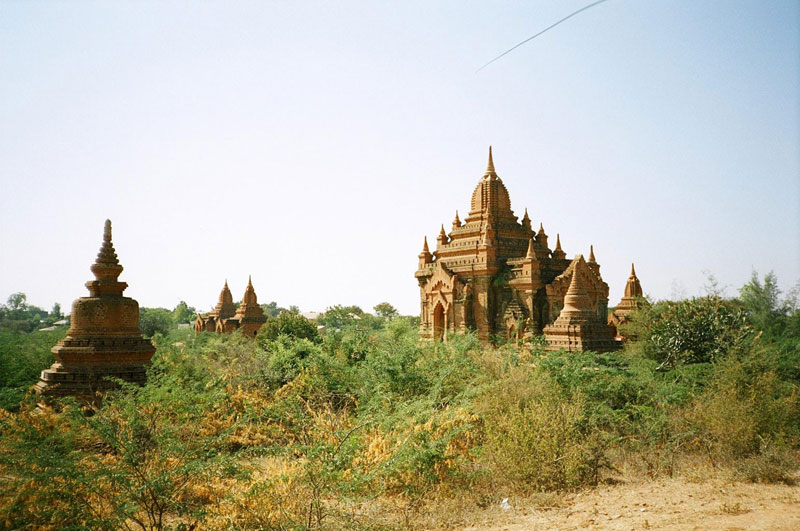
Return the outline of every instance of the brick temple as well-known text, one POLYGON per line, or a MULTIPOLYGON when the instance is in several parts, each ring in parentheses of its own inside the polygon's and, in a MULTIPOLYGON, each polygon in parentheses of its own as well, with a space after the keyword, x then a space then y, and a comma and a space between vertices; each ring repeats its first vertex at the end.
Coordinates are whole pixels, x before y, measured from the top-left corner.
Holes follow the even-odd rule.
POLYGON ((194 328, 197 333, 205 331, 220 333, 231 333, 236 330, 241 330, 244 335, 254 337, 267 320, 262 308, 258 304, 257 297, 252 284, 250 277, 242 301, 237 308, 234 304, 232 296, 226 280, 215 309, 205 316, 198 313, 194 328))
POLYGON ((618 340, 622 340, 623 338, 619 331, 620 326, 629 320, 630 314, 634 311, 642 307, 645 303, 644 296, 640 281, 637 276, 635 271, 634 264, 632 264, 630 276, 627 280, 623 296, 619 303, 614 310, 609 316, 608 323, 612 328, 618 340))
POLYGON ((574 289, 579 291, 578 296, 571 298, 567 313, 572 318, 582 320, 582 341, 567 340, 567 349, 583 348, 584 343, 594 345, 593 351, 614 349, 613 331, 607 324, 609 287, 603 280, 591 247, 588 262, 580 255, 572 259, 567 258, 557 234, 554 249, 549 248, 548 237, 541 223, 537 232, 533 228, 526 208, 520 221, 512 210, 508 191, 496 172, 490 146, 487 168, 473 192, 469 212, 462 223, 457 212, 449 234, 442 225, 436 241, 436 248, 432 253, 425 238, 416 273, 420 291, 421 313, 420 334, 422 338, 441 340, 449 333, 462 333, 473 329, 482 340, 503 339, 524 339, 547 332, 546 327, 555 322, 565 308, 565 298, 576 274, 580 277, 574 289), (589 340, 596 336, 594 344, 589 340))
POLYGON ((41 373, 39 382, 33 387, 36 393, 47 396, 74 396, 92 398, 95 394, 115 387, 116 383, 108 377, 116 378, 129 382, 143 384, 146 380, 146 369, 155 351, 154 347, 148 339, 144 339, 139 328, 139 307, 137 301, 122 295, 128 284, 117 280, 123 269, 118 260, 112 241, 110 220, 106 220, 102 246, 95 262, 90 268, 96 279, 85 283, 91 295, 73 301, 70 326, 65 338, 51 349, 57 361, 41 373))

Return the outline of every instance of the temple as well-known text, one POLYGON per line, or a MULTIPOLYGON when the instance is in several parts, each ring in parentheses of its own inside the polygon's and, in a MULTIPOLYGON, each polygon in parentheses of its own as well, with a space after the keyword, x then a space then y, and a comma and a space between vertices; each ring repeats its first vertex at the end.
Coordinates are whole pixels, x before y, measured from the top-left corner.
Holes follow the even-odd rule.
MULTIPOLYGON (((419 284, 421 304, 420 337, 429 339, 444 340, 447 333, 461 333, 473 329, 482 340, 505 339, 523 339, 544 333, 546 326, 554 322, 564 307, 564 300, 577 269, 581 277, 580 281, 582 312, 591 312, 599 326, 586 328, 588 334, 607 328, 608 285, 602 280, 592 247, 588 262, 580 256, 570 260, 562 248, 560 234, 556 238, 555 248, 551 250, 542 223, 537 231, 533 230, 527 209, 519 222, 512 210, 508 191, 496 172, 490 147, 487 167, 472 195, 470 210, 462 224, 457 212, 449 234, 441 227, 432 254, 425 238, 415 275, 419 284)), ((601 333, 605 339, 610 329, 601 333)))
POLYGON ((194 328, 197 333, 205 331, 220 333, 230 333, 238 329, 246 336, 254 337, 258 331, 265 323, 267 319, 258 303, 256 294, 250 277, 241 304, 236 308, 226 280, 217 304, 213 311, 204 316, 198 313, 194 328))
POLYGON ((73 301, 70 327, 65 338, 52 348, 56 361, 50 368, 42 371, 39 382, 33 387, 36 393, 47 396, 75 396, 91 399, 98 392, 103 392, 116 386, 115 378, 142 385, 146 379, 146 369, 155 351, 151 342, 143 337, 138 327, 139 309, 137 301, 122 295, 128 284, 117 280, 123 269, 118 260, 111 238, 111 221, 106 219, 102 246, 95 262, 90 268, 96 279, 85 284, 91 295, 73 301))
POLYGON ((619 326, 627 322, 631 313, 635 310, 641 308, 645 301, 641 285, 635 271, 634 264, 632 264, 630 276, 627 280, 624 292, 624 295, 614 310, 609 316, 608 323, 612 328, 618 340, 624 339, 619 330, 619 326))

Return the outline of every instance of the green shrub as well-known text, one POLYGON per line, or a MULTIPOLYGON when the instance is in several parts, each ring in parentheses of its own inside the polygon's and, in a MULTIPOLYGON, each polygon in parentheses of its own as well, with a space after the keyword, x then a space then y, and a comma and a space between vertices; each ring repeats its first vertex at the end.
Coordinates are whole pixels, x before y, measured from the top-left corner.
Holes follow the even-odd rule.
POLYGON ((316 326, 310 321, 298 313, 287 311, 283 311, 276 317, 268 319, 265 325, 259 330, 258 337, 270 340, 274 340, 283 335, 298 339, 302 338, 316 343, 320 341, 316 326))

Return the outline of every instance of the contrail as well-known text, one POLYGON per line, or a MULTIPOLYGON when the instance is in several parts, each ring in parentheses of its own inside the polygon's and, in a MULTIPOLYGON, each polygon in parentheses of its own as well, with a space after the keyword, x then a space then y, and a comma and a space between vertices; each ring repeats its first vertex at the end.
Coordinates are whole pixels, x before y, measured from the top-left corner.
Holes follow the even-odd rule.
POLYGON ((572 17, 578 14, 602 3, 608 0, 598 0, 572 13, 549 26, 543 30, 519 43, 491 60, 479 68, 476 72, 477 73, 486 67, 509 53, 519 47, 562 23, 572 17))

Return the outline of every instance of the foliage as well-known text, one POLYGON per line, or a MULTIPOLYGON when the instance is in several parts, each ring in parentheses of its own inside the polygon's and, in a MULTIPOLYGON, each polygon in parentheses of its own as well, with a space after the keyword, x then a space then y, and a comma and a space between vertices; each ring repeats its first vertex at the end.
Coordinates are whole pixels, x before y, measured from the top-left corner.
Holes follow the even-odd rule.
POLYGON ((635 335, 640 338, 646 356, 659 362, 659 368, 673 368, 682 364, 713 362, 725 354, 729 346, 741 343, 748 336, 749 330, 746 326, 743 312, 732 302, 716 297, 704 297, 684 300, 676 303, 661 303, 641 311, 633 316, 636 325, 622 325, 623 334, 635 335))
POLYGON ((296 339, 303 338, 313 342, 319 342, 320 340, 316 326, 303 316, 296 312, 285 311, 276 317, 268 319, 266 323, 259 331, 258 337, 263 339, 274 340, 283 335, 296 339))
POLYGON ((180 301, 178 305, 172 310, 172 321, 177 324, 182 323, 193 323, 197 314, 195 307, 190 307, 185 301, 180 301))
MULTIPOLYGON (((680 472, 682 464, 701 457, 747 481, 792 481, 797 469, 800 444, 800 354, 791 301, 771 297, 766 280, 734 301, 713 297, 674 302, 660 301, 635 312, 627 329, 637 331, 620 352, 606 353, 544 352, 541 343, 488 347, 469 334, 434 343, 418 341, 415 319, 372 317, 355 307, 336 306, 325 311, 326 332, 321 336, 293 311, 269 320, 254 342, 238 333, 218 335, 169 326, 155 337, 157 352, 145 387, 124 386, 88 416, 68 401, 35 413, 27 399, 18 413, 0 412, 0 514, 9 527, 108 528, 134 527, 307 529, 408 528, 430 499, 472 496, 496 505, 502 496, 525 495, 535 490, 559 491, 580 489, 613 476, 618 465, 655 476, 680 472)), ((4 385, 22 388, 36 381, 35 365, 49 362, 45 335, 0 333, 0 377, 4 385), (19 367, 11 365, 15 353, 41 351, 19 367)))
POLYGON ((271 301, 270 303, 266 304, 261 304, 260 306, 264 312, 267 317, 277 317, 281 313, 287 308, 279 307, 275 301, 271 301))
POLYGON ((142 307, 139 311, 139 328, 145 337, 154 337, 156 334, 167 335, 174 324, 173 317, 173 313, 166 309, 162 308, 148 308, 142 307))
POLYGON ((208 507, 222 498, 224 490, 219 483, 234 476, 238 467, 232 456, 219 451, 229 432, 206 422, 209 414, 219 407, 224 394, 212 387, 194 389, 155 369, 148 385, 142 388, 127 386, 121 391, 110 394, 101 408, 88 415, 73 403, 65 402, 62 413, 27 408, 17 416, 6 415, 0 419, 0 429, 6 436, 0 449, 0 466, 6 473, 0 487, 3 515, 6 525, 69 528, 132 529, 164 529, 168 524, 191 527, 204 518, 208 507))
POLYGON ((376 330, 382 328, 382 320, 364 312, 359 306, 346 306, 336 305, 329 308, 317 318, 317 322, 330 330, 340 330, 352 328, 369 329, 376 330))
POLYGON ((53 312, 50 313, 36 306, 28 304, 26 294, 21 292, 10 294, 5 305, 0 305, 0 329, 26 332, 30 332, 39 328, 46 327, 63 318, 58 302, 54 305, 53 312))
POLYGON ((386 318, 391 318, 395 317, 399 315, 398 311, 388 302, 383 302, 374 306, 374 310, 379 317, 386 318))
POLYGON ((52 331, 36 331, 29 333, 0 329, 0 409, 16 411, 28 390, 38 379, 40 372, 50 366, 54 360, 50 350, 66 334, 66 329, 52 331))

